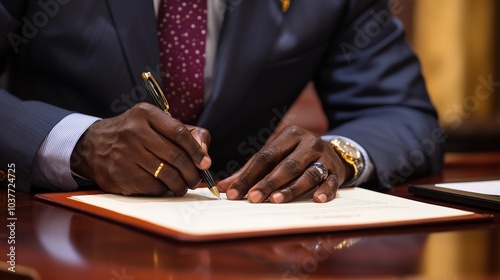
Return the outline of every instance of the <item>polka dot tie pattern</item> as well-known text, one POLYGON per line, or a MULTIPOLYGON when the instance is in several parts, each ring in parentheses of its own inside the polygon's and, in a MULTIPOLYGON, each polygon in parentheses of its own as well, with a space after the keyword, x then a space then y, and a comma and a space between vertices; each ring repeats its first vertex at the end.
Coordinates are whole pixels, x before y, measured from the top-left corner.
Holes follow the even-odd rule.
POLYGON ((160 6, 158 17, 158 32, 160 48, 160 56, 162 71, 164 73, 163 82, 165 95, 169 103, 171 115, 186 124, 195 124, 203 110, 204 100, 204 78, 205 50, 207 23, 207 0, 163 0, 160 6))

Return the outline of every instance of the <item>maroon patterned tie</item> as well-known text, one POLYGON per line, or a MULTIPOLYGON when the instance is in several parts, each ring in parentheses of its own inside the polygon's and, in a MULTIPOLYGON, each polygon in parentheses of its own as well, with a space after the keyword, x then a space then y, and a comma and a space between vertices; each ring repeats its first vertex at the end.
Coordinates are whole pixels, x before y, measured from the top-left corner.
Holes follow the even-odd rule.
POLYGON ((163 0, 160 5, 158 17, 158 33, 160 45, 160 56, 162 71, 167 75, 163 79, 164 89, 170 108, 172 116, 187 124, 195 124, 203 109, 204 83, 205 48, 207 24, 207 0, 163 0))

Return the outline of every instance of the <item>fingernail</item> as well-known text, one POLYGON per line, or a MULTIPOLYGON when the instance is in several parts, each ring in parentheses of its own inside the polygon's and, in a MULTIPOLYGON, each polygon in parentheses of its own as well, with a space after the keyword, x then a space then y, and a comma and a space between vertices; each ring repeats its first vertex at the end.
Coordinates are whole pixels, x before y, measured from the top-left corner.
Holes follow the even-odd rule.
POLYGON ((327 198, 328 197, 324 194, 319 194, 318 196, 318 200, 322 203, 326 202, 327 198))
POLYGON ((248 194, 248 195, 250 202, 256 203, 261 201, 259 200, 261 200, 263 196, 261 192, 259 191, 253 191, 248 194))
POLYGON ((285 198, 283 194, 279 192, 272 195, 273 202, 278 203, 279 203, 283 202, 285 198))
POLYGON ((204 152, 208 154, 208 149, 206 143, 202 143, 201 146, 204 152))
POLYGON ((234 189, 231 189, 226 192, 226 197, 229 199, 235 199, 239 196, 239 192, 238 191, 234 189))

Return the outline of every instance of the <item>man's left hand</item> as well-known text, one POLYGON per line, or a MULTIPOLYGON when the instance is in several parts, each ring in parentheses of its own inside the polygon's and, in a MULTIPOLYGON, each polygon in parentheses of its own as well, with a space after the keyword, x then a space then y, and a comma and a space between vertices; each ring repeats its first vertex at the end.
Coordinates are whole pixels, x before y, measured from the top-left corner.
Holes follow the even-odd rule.
POLYGON ((245 164, 238 172, 218 183, 219 190, 226 192, 227 198, 232 200, 241 199, 246 195, 250 202, 259 203, 268 200, 274 203, 281 203, 288 202, 316 188, 313 195, 314 202, 326 202, 332 200, 335 196, 338 188, 352 173, 348 166, 333 149, 330 144, 308 130, 295 126, 289 126, 272 139, 245 164), (322 163, 328 170, 328 176, 324 180, 319 171, 310 165, 316 162, 322 163))

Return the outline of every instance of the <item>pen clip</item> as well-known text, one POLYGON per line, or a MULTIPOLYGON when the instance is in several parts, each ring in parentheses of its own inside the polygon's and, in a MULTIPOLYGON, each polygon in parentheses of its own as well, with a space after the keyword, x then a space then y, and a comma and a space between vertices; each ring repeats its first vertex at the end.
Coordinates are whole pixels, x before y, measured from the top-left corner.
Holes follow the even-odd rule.
POLYGON ((149 72, 143 72, 141 75, 147 88, 149 91, 158 107, 160 108, 166 113, 170 115, 169 110, 169 104, 166 98, 156 80, 153 75, 149 72))

